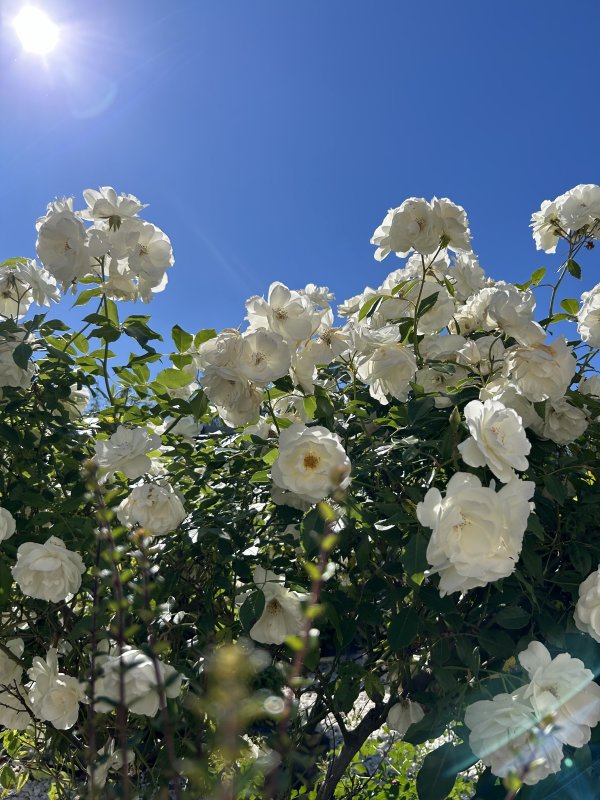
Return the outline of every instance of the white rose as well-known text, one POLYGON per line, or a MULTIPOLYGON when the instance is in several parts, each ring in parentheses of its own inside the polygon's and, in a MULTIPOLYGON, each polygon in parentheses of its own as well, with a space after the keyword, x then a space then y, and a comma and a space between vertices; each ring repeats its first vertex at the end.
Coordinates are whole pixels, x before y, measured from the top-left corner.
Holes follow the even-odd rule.
MULTIPOLYGON (((102 748, 98 750, 96 763, 94 764, 93 775, 94 786, 101 789, 105 786, 108 776, 109 771, 117 772, 122 769, 123 763, 123 752, 120 747, 116 747, 114 739, 110 739, 102 748)), ((127 748, 125 759, 128 765, 135 761, 135 751, 127 748)), ((88 774, 92 779, 92 769, 88 764, 88 774)))
POLYGON ((542 342, 545 335, 543 329, 533 319, 535 308, 535 299, 533 293, 529 290, 521 291, 515 285, 501 281, 497 281, 494 286, 482 289, 476 296, 485 329, 490 330, 497 329, 516 339, 521 344, 527 345, 542 342))
POLYGON ((559 213, 555 201, 544 200, 542 203, 540 210, 532 214, 531 221, 531 226, 533 229, 533 236, 538 250, 542 250, 547 253, 555 253, 558 242, 561 235, 559 213))
POLYGON ((265 605, 262 615, 249 632, 252 639, 260 643, 281 645, 287 636, 298 636, 302 631, 304 623, 301 601, 306 599, 306 595, 298 592, 286 589, 283 578, 261 567, 257 567, 254 571, 253 579, 256 585, 263 591, 265 598, 265 605))
POLYGON ((504 345, 501 339, 491 335, 467 340, 457 353, 457 359, 458 363, 464 364, 479 372, 482 376, 486 376, 498 370, 502 365, 504 358, 505 350, 504 345))
POLYGON ((378 247, 374 257, 381 262, 391 251, 404 258, 413 249, 422 254, 432 254, 438 249, 442 232, 441 215, 434 214, 431 205, 423 198, 409 198, 402 203, 400 207, 390 210, 379 227, 375 231, 370 242, 378 247))
POLYGON ((11 574, 25 596, 52 602, 59 602, 78 591, 81 584, 81 577, 86 568, 79 553, 67 549, 63 541, 53 535, 43 544, 28 542, 20 545, 17 551, 17 560, 11 574))
POLYGON ((290 368, 291 356, 289 347, 281 336, 265 329, 248 330, 242 337, 242 346, 239 364, 239 374, 258 385, 265 387, 272 382, 286 375, 290 368))
POLYGON ((433 530, 427 550, 427 558, 431 566, 431 572, 440 574, 439 590, 441 595, 482 586, 509 575, 514 571, 520 552, 529 514, 533 506, 529 501, 536 485, 515 478, 497 493, 493 488, 483 487, 479 479, 472 474, 457 472, 448 483, 444 499, 437 488, 430 489, 417 507, 417 516, 421 524, 433 530))
POLYGON ((70 393, 68 399, 63 402, 66 407, 70 420, 77 420, 83 415, 90 401, 91 396, 88 388, 84 386, 78 388, 76 383, 70 387, 70 393))
POLYGON ((308 340, 319 329, 322 320, 320 312, 306 294, 291 290, 280 282, 275 282, 270 285, 267 301, 263 297, 254 296, 245 303, 248 313, 246 317, 249 323, 250 329, 267 328, 278 334, 287 342, 294 343, 308 340))
POLYGON ((5 651, 0 651, 0 686, 6 686, 10 684, 20 682, 23 671, 23 667, 18 663, 18 659, 21 659, 24 651, 24 641, 20 638, 16 638, 5 642, 6 647, 15 657, 14 661, 5 651))
POLYGON ((273 502, 277 505, 287 506, 303 512, 308 511, 313 504, 302 497, 291 491, 287 491, 274 484, 273 485, 271 491, 271 495, 273 502))
POLYGON ((115 472, 119 471, 123 473, 130 479, 136 479, 148 471, 151 465, 151 458, 146 454, 161 447, 161 440, 159 436, 150 433, 145 427, 129 428, 119 425, 116 432, 107 440, 97 440, 95 447, 95 459, 100 467, 107 471, 105 476, 106 480, 113 476, 115 472))
POLYGON ((66 209, 61 211, 51 212, 42 222, 38 230, 38 238, 36 246, 38 256, 47 270, 66 290, 72 283, 88 274, 90 270, 91 259, 87 247, 87 235, 83 222, 71 211, 66 209))
POLYGON ((9 730, 24 730, 32 724, 32 719, 28 707, 28 700, 26 691, 20 684, 16 683, 5 689, 0 688, 0 725, 9 730))
POLYGON ((0 342, 0 387, 9 386, 25 389, 29 389, 34 372, 33 366, 30 360, 25 370, 15 363, 13 356, 14 351, 21 342, 13 340, 5 340, 0 342))
POLYGON ((537 343, 530 346, 515 346, 507 350, 503 372, 504 376, 509 378, 526 398, 533 402, 539 402, 547 399, 556 400, 564 396, 575 373, 577 362, 564 337, 560 336, 552 344, 537 343))
POLYGON ((357 371, 358 377, 369 386, 369 390, 372 397, 384 405, 388 404, 387 394, 403 402, 407 399, 411 381, 413 381, 417 370, 417 363, 412 349, 397 342, 380 345, 370 357, 360 365, 357 371))
POLYGON ((107 220, 112 227, 118 227, 123 219, 137 216, 138 212, 148 206, 143 204, 133 195, 121 193, 117 195, 113 187, 100 187, 99 190, 87 189, 82 193, 88 208, 81 213, 81 218, 92 220, 107 220))
MULTIPOLYGON (((121 655, 111 655, 99 658, 99 667, 103 670, 95 685, 96 709, 101 713, 113 711, 120 701, 120 676, 123 671, 124 685, 124 704, 130 713, 154 717, 160 708, 160 693, 153 659, 138 649, 126 646, 121 655)), ((160 683, 164 688, 166 698, 179 697, 181 677, 172 666, 157 660, 160 677, 160 683)))
POLYGON ((581 297, 582 303, 577 315, 577 328, 582 340, 592 347, 600 347, 600 284, 597 284, 592 290, 583 293, 581 297))
POLYGON ((128 526, 140 525, 145 531, 154 535, 163 535, 169 533, 179 526, 186 516, 186 512, 178 495, 168 483, 149 483, 134 487, 128 497, 123 500, 117 509, 117 517, 122 524, 128 526))
POLYGON ((590 574, 579 586, 579 598, 577 602, 574 614, 574 620, 577 628, 583 632, 588 634, 596 641, 600 643, 600 568, 590 574))
POLYGON ((579 384, 579 391, 584 395, 588 395, 593 397, 600 398, 600 375, 595 374, 588 378, 583 378, 579 384))
POLYGON ((556 203, 561 221, 564 228, 574 231, 595 225, 600 218, 600 186, 591 184, 581 184, 574 187, 556 199, 556 203))
POLYGON ((530 681, 523 696, 530 701, 538 719, 553 718, 553 734, 560 742, 576 747, 581 747, 589 741, 592 727, 596 726, 600 720, 600 686, 595 683, 592 671, 586 668, 581 660, 574 658, 567 653, 561 653, 553 659, 545 646, 534 640, 517 658, 528 673, 530 681))
POLYGON ((272 477, 275 484, 285 490, 294 492, 306 500, 315 503, 323 499, 339 488, 346 488, 349 483, 350 462, 338 436, 322 426, 307 427, 299 422, 281 431, 279 438, 279 454, 272 467, 272 477))
POLYGON ((474 467, 488 466, 496 477, 504 483, 510 482, 514 477, 514 470, 524 471, 528 466, 527 456, 531 449, 531 445, 527 439, 520 416, 512 408, 507 408, 499 401, 490 399, 483 402, 474 399, 465 406, 464 414, 471 436, 460 444, 458 448, 465 463, 474 467))
POLYGON ((56 729, 65 730, 71 728, 76 724, 79 711, 79 703, 86 701, 83 685, 75 678, 58 671, 57 651, 52 647, 48 652, 45 661, 39 657, 34 657, 32 667, 27 671, 32 683, 29 689, 29 704, 35 716, 42 720, 50 722, 56 729))
POLYGON ((560 770, 563 753, 561 744, 556 737, 540 730, 533 708, 525 695, 525 687, 521 687, 512 694, 498 694, 491 700, 481 700, 467 706, 464 717, 465 725, 470 729, 469 744, 473 752, 496 776, 505 777, 513 772, 520 775, 525 784, 533 785, 560 770))
POLYGON ((15 533, 16 527, 16 523, 11 513, 6 509, 0 507, 0 542, 8 539, 15 533))
POLYGON ((467 299, 486 286, 489 279, 487 279, 484 271, 473 253, 462 252, 457 254, 448 273, 448 277, 454 287, 455 297, 456 300, 464 303, 467 299))
POLYGON ((483 401, 490 399, 495 399, 502 403, 505 407, 514 409, 520 417, 525 427, 533 427, 537 424, 539 417, 531 402, 518 392, 516 386, 503 376, 497 376, 493 380, 488 382, 480 391, 480 400, 483 401))
POLYGON ((423 337, 419 344, 419 351, 424 360, 456 361, 458 352, 465 344, 467 340, 462 336, 455 334, 437 335, 439 334, 428 334, 423 337))
POLYGON ((585 411, 571 404, 565 396, 557 400, 546 402, 544 412, 544 421, 538 417, 539 422, 531 427, 542 437, 563 445, 569 444, 579 438, 584 433, 588 426, 588 416, 585 411))
POLYGON ((449 389, 468 377, 468 372, 464 367, 452 365, 445 365, 443 370, 437 366, 425 367, 417 371, 415 378, 415 382, 422 387, 426 393, 436 393, 434 401, 437 408, 443 408, 451 405, 451 399, 444 394, 449 389))
POLYGON ((219 415, 227 425, 234 428, 256 422, 259 417, 264 392, 248 380, 229 380, 214 372, 212 368, 206 370, 202 380, 202 386, 211 403, 215 406, 219 415))
POLYGON ((424 718, 424 712, 422 706, 418 703, 408 700, 404 700, 390 707, 387 718, 387 726, 399 733, 402 738, 405 735, 411 725, 418 722, 424 718))
POLYGON ((470 237, 471 238, 465 209, 446 198, 433 198, 431 202, 432 210, 438 227, 440 231, 440 238, 448 248, 457 251, 471 251, 470 237))

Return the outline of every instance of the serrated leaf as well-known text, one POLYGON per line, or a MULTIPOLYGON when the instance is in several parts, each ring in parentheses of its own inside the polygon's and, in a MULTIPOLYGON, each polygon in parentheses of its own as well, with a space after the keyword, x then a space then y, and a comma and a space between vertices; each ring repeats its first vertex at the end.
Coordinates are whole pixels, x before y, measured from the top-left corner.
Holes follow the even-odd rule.
POLYGON ((99 297, 101 294, 101 290, 97 287, 96 287, 82 291, 75 301, 73 307, 81 306, 86 304, 89 300, 95 297, 99 297))
POLYGON ((512 606, 501 609, 496 615, 494 621, 503 628, 511 630, 517 630, 523 628, 529 623, 530 617, 529 613, 520 607, 512 606))

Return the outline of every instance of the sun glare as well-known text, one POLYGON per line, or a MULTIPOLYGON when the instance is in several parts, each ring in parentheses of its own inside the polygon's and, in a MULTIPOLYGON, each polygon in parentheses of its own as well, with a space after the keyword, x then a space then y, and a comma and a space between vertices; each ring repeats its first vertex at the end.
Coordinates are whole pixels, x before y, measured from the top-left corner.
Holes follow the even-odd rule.
POLYGON ((32 6, 24 6, 14 20, 14 27, 23 47, 26 51, 40 55, 45 55, 51 52, 58 43, 59 35, 59 28, 42 9, 32 6))

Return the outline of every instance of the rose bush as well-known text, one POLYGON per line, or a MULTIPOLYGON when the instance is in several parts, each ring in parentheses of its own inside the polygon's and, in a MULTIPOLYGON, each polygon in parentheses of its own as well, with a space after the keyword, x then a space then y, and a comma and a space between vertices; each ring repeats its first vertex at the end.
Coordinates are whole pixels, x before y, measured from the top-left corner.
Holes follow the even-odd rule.
MULTIPOLYGON (((584 774, 600 741, 600 618, 598 613, 600 380, 596 372, 599 285, 578 288, 600 235, 600 187, 583 184, 544 204, 532 217, 534 241, 545 253, 565 252, 553 282, 541 267, 519 285, 489 278, 472 251, 467 212, 447 199, 410 198, 389 212, 372 236, 377 263, 393 253, 407 262, 387 275, 375 270, 372 287, 338 305, 325 285, 291 289, 278 282, 246 302, 246 327, 188 332, 175 324, 168 346, 144 314, 126 312, 164 290, 174 262, 170 239, 140 215, 147 205, 109 187, 84 191, 84 210, 70 198, 53 201, 37 223, 37 258, 11 258, 0 265, 0 662, 1 786, 21 785, 31 771, 92 798, 164 797, 167 783, 176 798, 330 798, 344 795, 357 753, 382 726, 409 745, 426 746, 413 787, 421 800, 443 800, 463 772, 480 798, 549 797, 584 774), (69 293, 85 314, 75 331, 45 309, 69 293), (362 715, 354 711, 359 695, 370 700, 362 715), (335 741, 323 738, 334 725, 335 741)), ((589 772, 585 791, 598 792, 597 778, 589 772)))

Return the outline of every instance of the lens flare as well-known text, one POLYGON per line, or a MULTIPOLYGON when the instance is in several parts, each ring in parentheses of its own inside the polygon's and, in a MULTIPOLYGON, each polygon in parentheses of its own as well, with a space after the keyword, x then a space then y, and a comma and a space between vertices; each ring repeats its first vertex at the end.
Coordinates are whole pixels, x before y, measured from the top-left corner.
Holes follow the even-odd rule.
POLYGON ((14 27, 24 49, 28 52, 40 55, 48 55, 56 46, 59 39, 59 28, 42 9, 32 6, 24 6, 13 21, 14 27))

